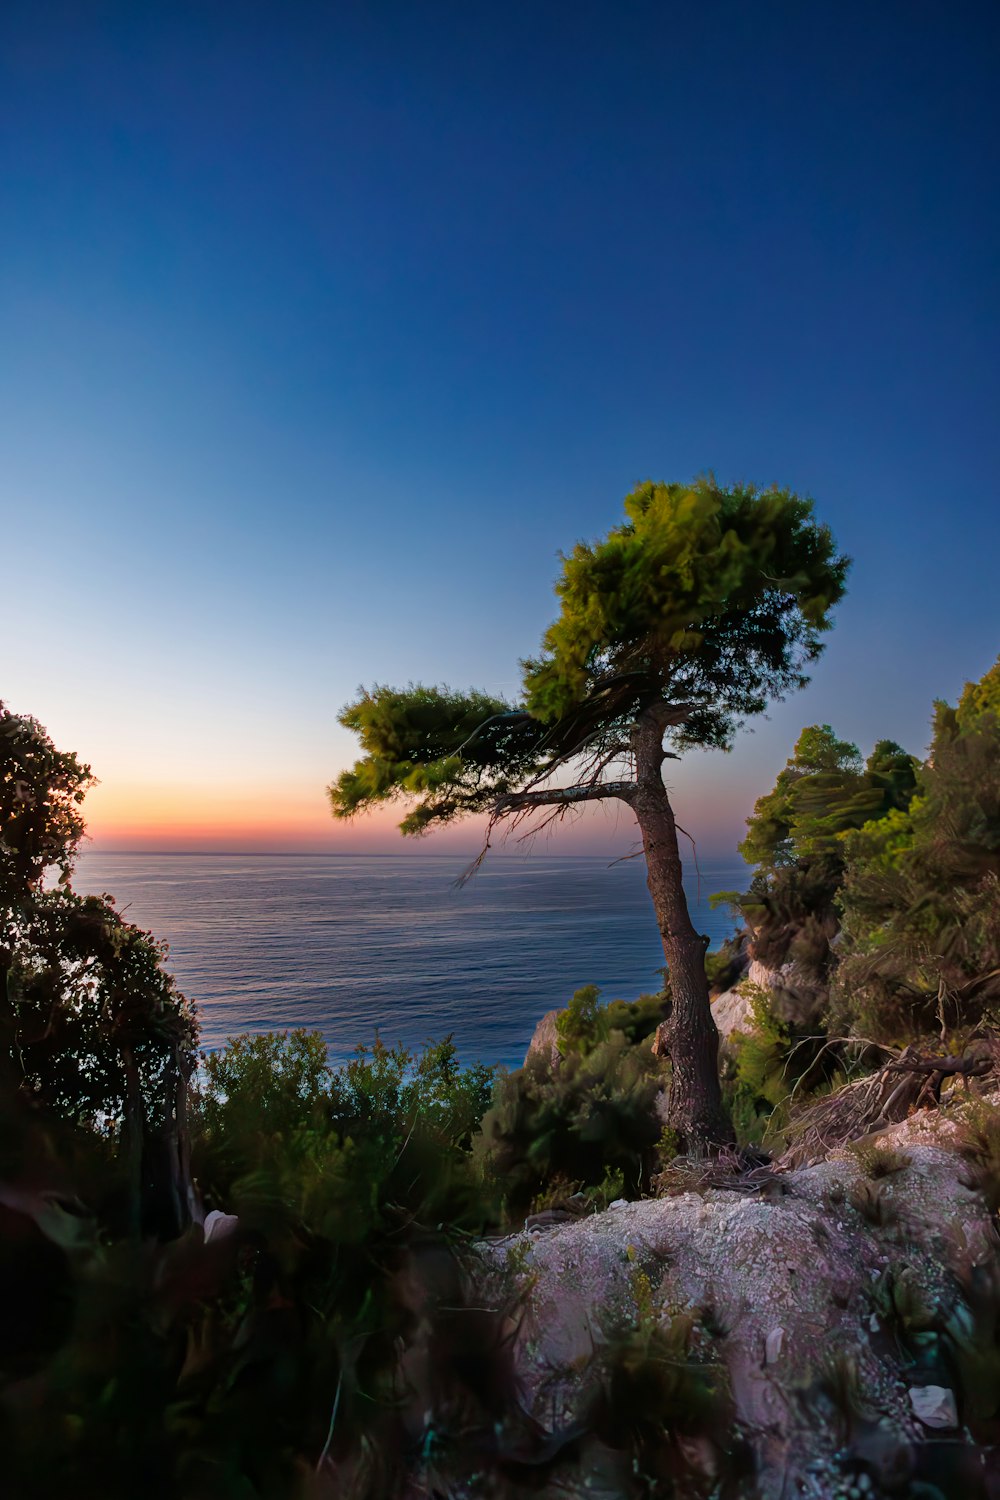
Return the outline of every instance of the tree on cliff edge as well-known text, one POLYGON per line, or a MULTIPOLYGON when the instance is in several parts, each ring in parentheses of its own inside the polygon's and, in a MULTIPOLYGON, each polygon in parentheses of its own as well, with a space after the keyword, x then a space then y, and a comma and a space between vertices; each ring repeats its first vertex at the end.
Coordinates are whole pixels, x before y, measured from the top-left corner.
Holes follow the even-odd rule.
MULTIPOLYGON (((185 1123, 188 1080, 194 1066, 198 1030, 194 1012, 163 967, 165 949, 150 934, 125 921, 109 896, 78 895, 69 884, 85 826, 81 805, 95 778, 73 753, 58 750, 38 720, 13 713, 0 700, 0 1110, 14 1110, 42 1127, 55 1120, 98 1131, 126 1164, 131 1226, 172 1237, 188 1224, 193 1201, 185 1123)), ((51 1141, 47 1155, 59 1155, 51 1141)))
POLYGON ((556 589, 562 610, 543 638, 541 655, 523 663, 523 691, 518 702, 418 685, 400 691, 377 685, 343 710, 339 721, 358 734, 365 755, 328 788, 333 814, 344 819, 383 801, 401 799, 411 804, 400 830, 411 835, 469 812, 488 812, 490 830, 537 816, 537 827, 586 801, 614 799, 631 807, 641 834, 650 889, 673 994, 667 1039, 672 1063, 670 1122, 690 1149, 725 1141, 732 1135, 717 1080, 717 1031, 711 1014, 704 963, 704 941, 692 925, 684 892, 675 818, 662 773, 663 762, 694 746, 729 749, 739 724, 808 681, 803 669, 820 654, 832 607, 842 598, 847 567, 827 528, 814 523, 812 502, 781 489, 719 488, 709 476, 689 485, 645 483, 625 499, 625 521, 596 543, 578 543, 564 561, 556 589))

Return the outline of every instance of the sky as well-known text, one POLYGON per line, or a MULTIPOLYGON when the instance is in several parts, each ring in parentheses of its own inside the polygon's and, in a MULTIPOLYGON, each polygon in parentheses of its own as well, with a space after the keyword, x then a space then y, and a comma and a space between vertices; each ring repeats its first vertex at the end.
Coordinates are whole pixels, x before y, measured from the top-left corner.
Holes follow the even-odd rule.
MULTIPOLYGON (((968 3, 535 3, 123 4, 6 0, 0 18, 0 698, 37 717, 101 779, 86 805, 95 848, 405 851, 389 816, 335 826, 323 789, 356 752, 336 713, 362 683, 446 682, 510 695, 553 612, 558 552, 619 522, 623 495, 643 479, 775 482, 809 496, 854 563, 848 592, 810 686, 739 737, 733 752, 692 754, 669 772, 679 819, 709 854, 727 854, 806 723, 827 722, 866 751, 882 736, 924 750, 933 698, 953 698, 999 654, 1000 457, 997 246, 1000 241, 1000 9, 968 3)), ((621 852, 633 843, 627 818, 598 809, 553 836, 552 852, 621 852)), ((416 845, 416 853, 474 848, 477 830, 460 826, 416 845)))

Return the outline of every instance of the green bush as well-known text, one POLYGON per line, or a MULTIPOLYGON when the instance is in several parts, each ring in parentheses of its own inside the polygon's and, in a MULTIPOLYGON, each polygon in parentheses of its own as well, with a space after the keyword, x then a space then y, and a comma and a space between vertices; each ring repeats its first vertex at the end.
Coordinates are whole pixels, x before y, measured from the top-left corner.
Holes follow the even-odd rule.
POLYGON ((617 1000, 601 1006, 599 987, 588 985, 577 990, 564 1010, 557 1016, 556 1027, 559 1049, 564 1056, 573 1052, 585 1055, 610 1039, 613 1033, 621 1033, 628 1045, 637 1045, 653 1034, 670 1009, 669 988, 657 995, 644 995, 632 1002, 617 1000))
POLYGON ((359 1239, 390 1212, 412 1212, 427 1222, 467 1225, 483 1218, 468 1151, 471 1139, 491 1099, 494 1072, 481 1065, 461 1070, 451 1038, 427 1046, 418 1057, 402 1047, 389 1048, 378 1038, 340 1069, 330 1068, 321 1034, 298 1031, 232 1038, 223 1051, 205 1057, 205 1081, 193 1112, 195 1176, 210 1202, 262 1225, 289 1213, 336 1238, 359 1239))
POLYGON ((488 1187, 492 1182, 503 1195, 510 1218, 521 1219, 555 1178, 569 1190, 598 1190, 611 1174, 621 1173, 624 1197, 638 1197, 648 1190, 662 1128, 656 1109, 657 1097, 667 1084, 667 1067, 645 1043, 630 1044, 624 1031, 612 1029, 607 1039, 585 1050, 570 1051, 554 1069, 541 1056, 531 1055, 523 1069, 499 1078, 494 1099, 473 1148, 488 1187))
MULTIPOLYGON (((234 1234, 206 1246, 198 1226, 166 1244, 109 1234, 78 1200, 64 1206, 39 1192, 4 1221, 5 1269, 18 1277, 21 1312, 0 1341, 0 1428, 10 1493, 33 1500, 66 1491, 125 1500, 139 1493, 176 1500, 298 1497, 319 1462, 337 1494, 360 1499, 399 1493, 404 1469, 418 1470, 428 1438, 428 1411, 441 1442, 461 1427, 471 1453, 500 1418, 500 1385, 488 1386, 504 1358, 497 1331, 463 1308, 463 1284, 455 1257, 465 1231, 480 1231, 488 1212, 470 1159, 469 1140, 489 1097, 493 1075, 485 1068, 460 1069, 449 1039, 416 1056, 377 1042, 341 1069, 330 1069, 318 1035, 241 1037, 204 1061, 204 1078, 192 1112, 194 1172, 216 1206, 239 1215, 234 1234), (400 1373, 400 1351, 417 1338, 432 1341, 433 1371, 408 1381, 400 1373), (27 1374, 33 1381, 30 1407, 13 1420, 19 1383, 27 1374)), ((33 1162, 43 1183, 54 1181, 43 1130, 31 1117, 18 1126, 22 1173, 33 1162)))

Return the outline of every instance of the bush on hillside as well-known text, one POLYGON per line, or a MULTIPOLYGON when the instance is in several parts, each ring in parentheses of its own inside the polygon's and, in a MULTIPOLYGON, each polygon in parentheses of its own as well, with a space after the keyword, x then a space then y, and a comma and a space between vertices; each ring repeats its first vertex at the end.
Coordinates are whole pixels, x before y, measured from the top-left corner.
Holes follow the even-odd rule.
POLYGON ((846 865, 842 896, 843 930, 834 996, 836 1022, 868 1031, 875 1039, 901 1043, 930 1033, 956 1040, 1000 1009, 1000 660, 979 683, 967 684, 957 708, 937 704, 930 757, 920 773, 919 792, 907 809, 880 824, 868 824, 845 840, 846 865))
POLYGON ((655 1032, 659 1024, 670 1011, 669 987, 658 995, 643 995, 633 1002, 616 1000, 604 1005, 600 1004, 600 989, 593 985, 587 985, 575 991, 567 1007, 556 1016, 556 1027, 559 1049, 564 1056, 574 1052, 585 1055, 610 1039, 614 1033, 620 1034, 629 1046, 637 1045, 655 1032))
POLYGON ((377 1036, 371 1048, 362 1046, 344 1068, 331 1068, 321 1034, 298 1031, 231 1038, 223 1051, 205 1057, 205 1081, 194 1111, 193 1166, 206 1201, 238 1214, 250 1224, 271 1224, 277 1216, 292 1215, 336 1238, 359 1240, 373 1227, 402 1212, 428 1223, 447 1222, 467 1227, 483 1220, 486 1211, 475 1188, 469 1154, 470 1140, 490 1102, 494 1071, 481 1065, 461 1070, 450 1037, 415 1056, 405 1047, 388 1048, 377 1036))
POLYGON ((612 1028, 606 1040, 567 1053, 555 1069, 539 1054, 531 1054, 522 1070, 498 1078, 494 1101, 483 1121, 481 1136, 474 1141, 474 1153, 482 1168, 487 1189, 492 1185, 503 1195, 507 1217, 515 1223, 541 1201, 553 1196, 566 1197, 582 1191, 603 1207, 602 1196, 640 1197, 648 1190, 663 1129, 656 1106, 669 1078, 667 1065, 653 1053, 647 1039, 632 1045, 624 1031, 612 1028))
MULTIPOLYGON (((11 1492, 32 1500, 75 1488, 125 1500, 150 1487, 167 1500, 191 1495, 301 1497, 305 1475, 321 1463, 340 1495, 369 1497, 396 1494, 405 1468, 419 1468, 428 1438, 428 1410, 441 1443, 460 1435, 474 1457, 479 1442, 495 1442, 503 1353, 493 1324, 465 1310, 455 1246, 488 1218, 467 1145, 491 1092, 488 1068, 460 1069, 450 1039, 415 1056, 377 1042, 341 1069, 331 1069, 318 1034, 241 1037, 205 1059, 203 1084, 192 1108, 194 1170, 212 1205, 239 1214, 233 1233, 206 1246, 198 1226, 165 1245, 114 1235, 79 1201, 63 1206, 39 1191, 3 1225, 18 1280, 19 1317, 0 1341, 0 1429, 11 1492), (400 1373, 399 1352, 418 1336, 433 1341, 434 1367, 409 1382, 400 1373), (33 1379, 30 1407, 13 1420, 19 1382, 33 1379)), ((29 1119, 19 1131, 23 1160, 42 1159, 40 1127, 29 1119)))

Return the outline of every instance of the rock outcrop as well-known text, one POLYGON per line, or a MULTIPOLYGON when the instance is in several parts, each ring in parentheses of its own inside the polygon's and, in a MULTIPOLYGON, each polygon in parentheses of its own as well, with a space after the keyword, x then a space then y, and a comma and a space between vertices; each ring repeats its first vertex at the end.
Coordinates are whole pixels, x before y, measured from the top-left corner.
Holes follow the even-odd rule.
POLYGON ((756 959, 752 957, 746 976, 746 983, 767 991, 769 1007, 778 1020, 790 1025, 801 1028, 810 1026, 819 1020, 828 1003, 829 993, 827 982, 794 961, 790 961, 773 970, 756 959))
POLYGON ((720 1037, 720 1047, 724 1050, 731 1048, 733 1035, 749 1033, 753 1028, 753 1018, 751 1000, 741 983, 736 986, 723 992, 711 1001, 712 1012, 720 1037))
POLYGON ((529 1059, 535 1055, 542 1055, 552 1068, 559 1062, 561 1055, 558 1044, 558 1037, 556 1025, 557 1019, 561 1012, 556 1008, 545 1013, 536 1025, 524 1059, 524 1066, 527 1066, 529 1059))
POLYGON ((751 1033, 754 1029, 752 995, 754 988, 765 993, 769 1009, 779 1021, 800 1029, 818 1025, 829 1000, 828 986, 793 961, 773 970, 755 958, 750 958, 744 976, 734 985, 711 998, 712 1011, 720 1036, 720 1044, 723 1051, 731 1050, 734 1035, 751 1033))
MULTIPOLYGON (((514 1356, 523 1402, 534 1420, 549 1432, 583 1428, 606 1374, 604 1356, 617 1331, 686 1314, 694 1321, 696 1354, 724 1373, 732 1399, 732 1438, 752 1453, 754 1474, 730 1493, 772 1500, 797 1494, 819 1500, 858 1493, 909 1495, 911 1483, 935 1484, 936 1465, 964 1478, 942 1494, 990 1495, 989 1466, 1000 1462, 962 1435, 968 1399, 944 1360, 914 1369, 903 1324, 968 1327, 961 1288, 973 1277, 1000 1278, 995 1224, 944 1133, 939 1142, 926 1120, 919 1129, 895 1128, 891 1144, 904 1154, 882 1178, 867 1172, 863 1154, 847 1152, 803 1170, 758 1170, 723 1187, 704 1185, 546 1228, 527 1230, 484 1248, 483 1292, 496 1304, 518 1304, 514 1356)), ((631 1494, 630 1481, 605 1447, 585 1440, 538 1493, 548 1497, 631 1494)), ((693 1494, 712 1480, 712 1445, 688 1442, 693 1494)))

